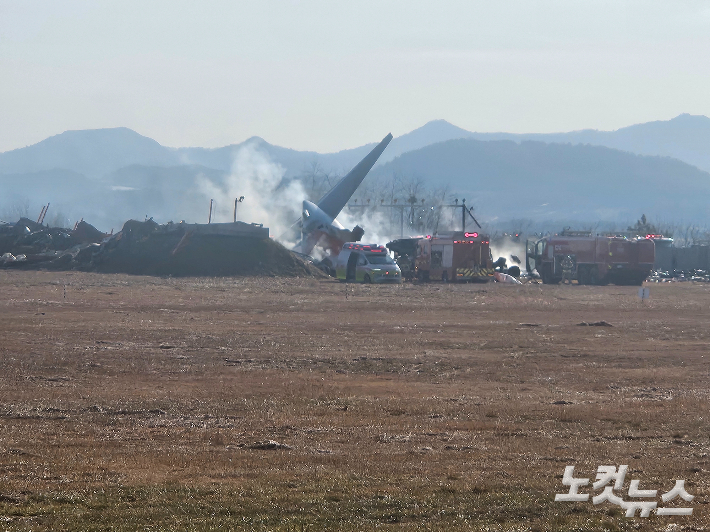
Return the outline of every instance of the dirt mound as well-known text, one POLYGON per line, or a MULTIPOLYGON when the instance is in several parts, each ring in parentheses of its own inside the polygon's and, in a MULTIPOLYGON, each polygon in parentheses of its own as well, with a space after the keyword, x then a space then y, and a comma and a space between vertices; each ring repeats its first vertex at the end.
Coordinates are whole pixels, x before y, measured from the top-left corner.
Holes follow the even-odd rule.
POLYGON ((132 220, 127 222, 121 232, 92 253, 89 263, 81 265, 81 269, 106 273, 124 273, 144 275, 177 276, 252 276, 256 275, 297 277, 302 276, 323 276, 322 272, 271 239, 238 235, 198 234, 179 224, 159 225, 152 221, 140 222, 132 220))

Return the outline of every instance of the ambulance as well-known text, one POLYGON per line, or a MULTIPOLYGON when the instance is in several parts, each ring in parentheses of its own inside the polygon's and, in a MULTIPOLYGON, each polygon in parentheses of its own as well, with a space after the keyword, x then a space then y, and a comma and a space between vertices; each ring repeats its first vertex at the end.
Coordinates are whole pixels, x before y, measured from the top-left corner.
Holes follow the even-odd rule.
POLYGON ((402 284, 402 274, 400 268, 390 256, 386 247, 375 244, 364 244, 357 242, 347 242, 343 246, 337 257, 335 264, 336 277, 342 282, 387 283, 402 284))

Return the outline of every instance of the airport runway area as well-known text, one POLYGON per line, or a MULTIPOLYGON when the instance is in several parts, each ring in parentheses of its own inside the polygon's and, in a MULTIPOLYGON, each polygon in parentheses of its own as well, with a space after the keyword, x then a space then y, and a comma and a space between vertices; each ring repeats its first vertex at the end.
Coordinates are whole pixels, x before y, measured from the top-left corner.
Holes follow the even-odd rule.
POLYGON ((451 284, 347 285, 328 279, 240 278, 162 278, 107 274, 0 270, 0 530, 252 530, 256 531, 473 530, 509 531, 706 530, 710 527, 710 422, 710 283, 649 284, 651 299, 640 301, 637 287, 556 285, 451 284), (628 502, 630 481, 639 480, 641 490, 658 490, 657 507, 692 507, 692 516, 627 517, 619 504, 555 501, 555 494, 571 491, 562 484, 565 466, 574 466, 574 477, 591 479, 578 493, 600 495, 592 486, 599 466, 628 466, 623 488, 614 493, 628 502), (694 500, 660 500, 681 479, 694 500))

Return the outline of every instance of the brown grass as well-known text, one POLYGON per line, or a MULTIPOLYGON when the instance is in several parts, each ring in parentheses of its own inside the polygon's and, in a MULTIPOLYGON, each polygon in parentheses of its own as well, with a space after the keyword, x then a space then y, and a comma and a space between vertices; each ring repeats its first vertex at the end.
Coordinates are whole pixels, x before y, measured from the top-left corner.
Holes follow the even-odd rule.
POLYGON ((708 528, 708 446, 710 286, 685 284, 653 285, 651 301, 640 302, 634 288, 617 287, 462 285, 346 286, 333 281, 262 279, 171 279, 68 273, 0 271, 0 530, 183 530, 667 530, 708 528), (678 477, 695 497, 692 517, 628 519, 613 505, 555 503, 565 465, 575 465, 576 475, 594 478, 597 465, 630 465, 627 480, 640 479, 642 488, 666 492, 678 477), (253 444, 273 440, 287 447, 258 450, 253 444), (582 322, 608 321, 613 327, 578 326, 582 322))

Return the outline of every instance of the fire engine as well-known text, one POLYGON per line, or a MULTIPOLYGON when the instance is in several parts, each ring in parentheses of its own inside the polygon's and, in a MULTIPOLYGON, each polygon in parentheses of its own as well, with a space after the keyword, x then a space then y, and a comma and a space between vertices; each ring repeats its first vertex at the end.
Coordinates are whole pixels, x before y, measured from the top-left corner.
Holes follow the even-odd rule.
POLYGON ((435 280, 450 281, 470 281, 487 282, 492 276, 494 272, 489 243, 489 237, 477 232, 468 232, 459 231, 443 234, 439 234, 420 239, 417 244, 417 252, 415 260, 415 275, 421 281, 435 280))
POLYGON ((591 232, 564 231, 559 235, 554 235, 535 241, 528 240, 526 244, 526 267, 529 274, 536 270, 545 284, 557 284, 564 278, 570 280, 577 280, 579 284, 591 285, 612 283, 619 285, 641 285, 651 272, 655 257, 655 248, 653 240, 645 238, 631 239, 615 236, 592 236, 591 232))

